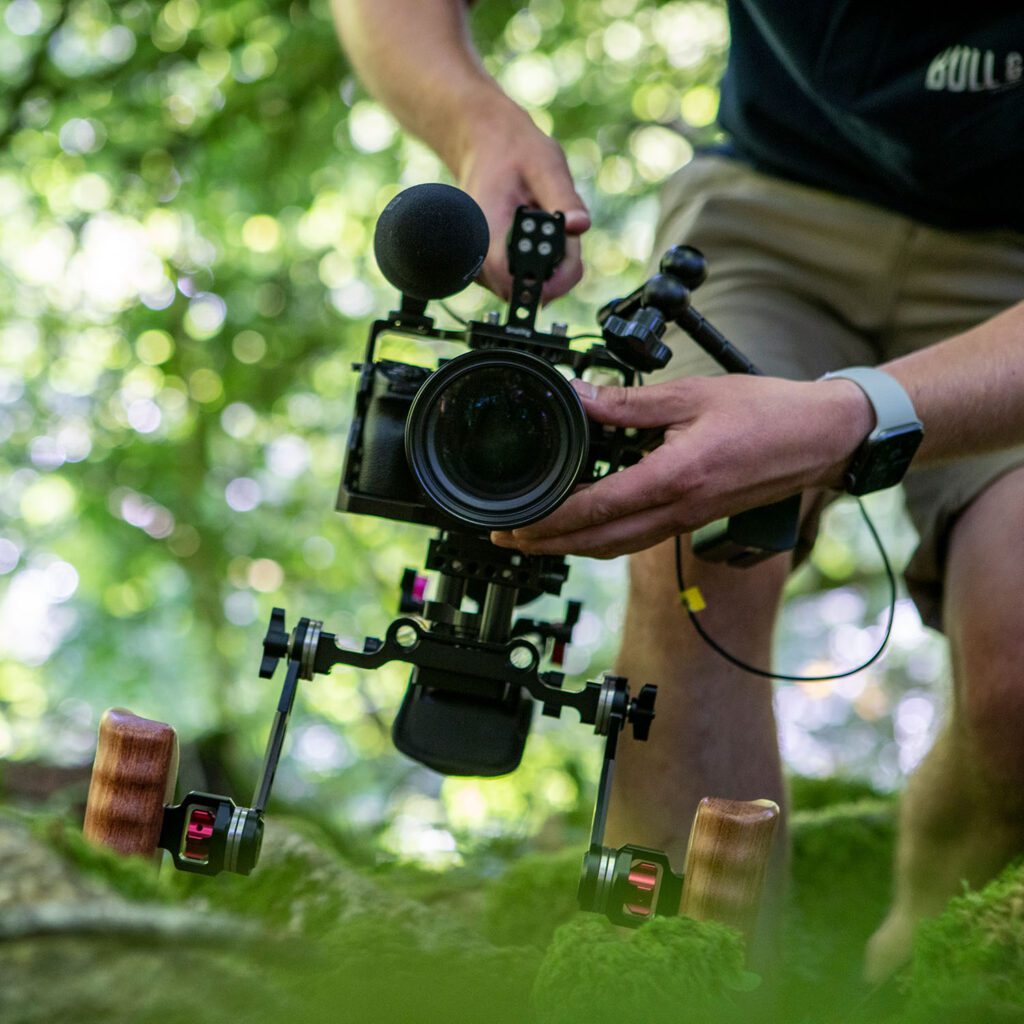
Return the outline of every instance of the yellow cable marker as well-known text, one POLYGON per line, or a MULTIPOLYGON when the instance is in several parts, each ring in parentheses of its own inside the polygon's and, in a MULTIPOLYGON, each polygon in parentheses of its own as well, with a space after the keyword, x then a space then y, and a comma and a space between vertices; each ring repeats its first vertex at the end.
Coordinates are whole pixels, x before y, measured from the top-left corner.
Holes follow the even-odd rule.
POLYGON ((706 608, 706 603, 700 590, 697 586, 691 586, 680 593, 680 603, 694 613, 698 613, 706 608))

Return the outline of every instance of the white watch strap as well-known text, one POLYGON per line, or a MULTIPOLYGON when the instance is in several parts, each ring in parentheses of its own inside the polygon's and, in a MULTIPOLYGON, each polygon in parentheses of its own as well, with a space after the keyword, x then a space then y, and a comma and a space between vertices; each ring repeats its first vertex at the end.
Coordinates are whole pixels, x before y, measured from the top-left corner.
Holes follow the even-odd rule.
POLYGON ((894 427, 916 424, 921 425, 911 400, 905 389, 894 377, 882 370, 872 367, 850 367, 824 374, 821 380, 840 378, 852 381, 864 392, 875 411, 876 424, 868 440, 894 427))

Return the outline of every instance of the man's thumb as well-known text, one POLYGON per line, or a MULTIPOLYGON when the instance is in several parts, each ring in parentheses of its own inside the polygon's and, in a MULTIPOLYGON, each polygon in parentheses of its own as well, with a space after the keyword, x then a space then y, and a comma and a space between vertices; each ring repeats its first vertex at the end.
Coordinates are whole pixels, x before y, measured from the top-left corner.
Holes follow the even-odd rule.
POLYGON ((574 187, 571 175, 563 155, 559 150, 549 162, 537 168, 531 184, 535 199, 543 209, 550 211, 562 211, 565 216, 566 233, 571 236, 582 234, 591 226, 591 219, 585 203, 574 187))

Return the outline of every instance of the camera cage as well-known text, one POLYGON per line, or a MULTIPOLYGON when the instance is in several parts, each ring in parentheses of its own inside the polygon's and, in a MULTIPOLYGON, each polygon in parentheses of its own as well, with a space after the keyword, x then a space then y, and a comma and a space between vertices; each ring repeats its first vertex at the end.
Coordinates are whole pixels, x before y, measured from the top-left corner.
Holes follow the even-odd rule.
MULTIPOLYGON (((682 913, 714 917, 746 927, 760 891, 778 808, 705 799, 695 821, 685 883, 664 853, 629 844, 616 850, 603 845, 619 733, 631 726, 635 739, 646 740, 655 716, 656 687, 646 683, 633 695, 626 679, 608 674, 575 690, 563 688, 564 674, 543 662, 560 666, 582 606, 569 600, 561 623, 516 616, 516 609, 542 594, 559 596, 569 571, 561 556, 526 555, 490 544, 486 529, 468 529, 426 502, 374 495, 359 487, 366 451, 366 430, 383 361, 374 358, 384 333, 465 344, 468 350, 525 352, 579 377, 593 370, 612 371, 626 387, 638 382, 640 373, 663 367, 672 354, 661 340, 668 322, 677 323, 731 372, 758 372, 689 305, 690 291, 703 281, 707 266, 699 252, 681 245, 666 253, 660 273, 630 295, 605 305, 598 317, 606 344, 574 349, 561 324, 547 334, 534 326, 544 284, 564 252, 564 217, 520 207, 507 243, 514 290, 504 325, 495 314, 457 330, 436 327, 423 299, 402 295, 399 307, 372 324, 362 362, 353 367, 360 375, 337 509, 435 527, 424 566, 439 577, 429 600, 426 577, 410 568, 402 576, 399 611, 382 638, 366 637, 361 650, 347 647, 318 620, 303 618, 289 632, 284 609, 274 608, 263 643, 260 677, 271 678, 282 658, 288 665, 251 807, 239 807, 225 795, 191 792, 178 805, 163 804, 173 769, 170 727, 115 710, 104 715, 87 810, 85 835, 128 854, 168 849, 176 869, 211 875, 227 870, 247 875, 258 862, 267 805, 299 681, 330 672, 338 664, 371 671, 395 660, 412 666, 412 677, 393 729, 397 748, 441 772, 498 776, 516 768, 522 755, 535 703, 551 718, 569 706, 606 741, 589 849, 584 859, 578 899, 582 908, 603 913, 616 923, 635 926, 655 915, 682 913), (736 877, 717 879, 709 869, 689 871, 706 833, 707 863, 723 861, 717 850, 726 835, 749 837, 737 864, 746 896, 735 907, 736 877), (136 802, 135 815, 124 816, 123 807, 136 802)), ((694 548, 702 556, 743 566, 794 546, 798 496, 767 515, 760 509, 717 525, 694 548)), ((658 440, 658 434, 590 423, 591 479, 635 462, 658 440)), ((408 365, 391 363, 401 401, 416 391, 429 371, 407 374, 408 365)))
MULTIPOLYGON (((416 597, 426 586, 411 569, 405 575, 401 608, 421 616, 427 628, 400 619, 391 625, 383 650, 413 664, 412 678, 392 732, 397 747, 428 766, 450 774, 499 775, 515 769, 522 755, 536 701, 546 715, 557 717, 565 705, 575 708, 583 722, 598 726, 601 684, 590 682, 580 691, 563 690, 561 672, 537 670, 547 654, 559 665, 580 607, 570 601, 562 624, 513 618, 516 608, 543 594, 558 596, 569 573, 564 557, 524 555, 489 543, 487 528, 463 522, 429 502, 402 463, 407 452, 398 450, 397 434, 416 395, 455 361, 441 358, 434 370, 377 359, 378 346, 385 335, 399 335, 425 341, 462 343, 467 353, 494 354, 496 360, 521 354, 579 378, 593 371, 614 375, 624 387, 635 384, 639 371, 600 343, 574 349, 562 326, 545 333, 535 326, 542 288, 564 251, 564 217, 519 208, 507 244, 513 287, 505 322, 493 313, 458 330, 438 327, 426 311, 427 301, 403 295, 399 307, 371 325, 362 362, 353 365, 360 375, 337 509, 439 528, 429 545, 426 568, 441 575, 433 601, 416 597), (389 475, 402 480, 397 489, 412 488, 410 500, 370 493, 363 481, 389 475), (416 630, 417 643, 401 650, 394 641, 397 631, 416 630), (390 469, 367 472, 367 458, 383 458, 390 469), (400 404, 394 418, 378 410, 385 401, 400 404), (477 604, 477 612, 463 609, 467 596, 477 604), (530 234, 542 241, 524 252, 530 234), (537 252, 546 240, 551 246, 547 253, 537 252), (508 671, 514 660, 524 666, 508 671)), ((587 482, 637 460, 660 436, 655 432, 639 432, 589 422, 587 482)), ((632 706, 643 721, 633 729, 646 736, 646 708, 653 710, 655 688, 646 686, 632 706)))
MULTIPOLYGON (((335 507, 338 511, 374 515, 393 520, 451 529, 468 530, 466 525, 424 500, 402 500, 369 494, 359 481, 364 467, 367 420, 374 399, 380 362, 376 357, 379 340, 386 335, 401 335, 421 341, 454 342, 465 345, 467 351, 504 351, 525 353, 542 359, 554 367, 562 367, 578 379, 594 371, 616 375, 623 387, 636 384, 639 372, 599 343, 584 350, 571 348, 570 339, 562 333, 546 333, 512 321, 512 310, 522 306, 513 302, 506 324, 498 323, 496 315, 485 321, 469 321, 462 330, 435 327, 433 318, 425 314, 425 303, 404 299, 402 305, 371 325, 364 357, 352 367, 359 372, 354 414, 348 438, 347 455, 335 507)), ((593 481, 613 467, 633 464, 661 438, 657 431, 637 431, 590 422, 590 449, 596 469, 585 482, 593 481)), ((444 367, 450 360, 440 359, 437 369, 444 367)), ((418 388, 410 387, 410 400, 418 388)), ((417 498, 422 498, 422 491, 416 487, 417 498)))

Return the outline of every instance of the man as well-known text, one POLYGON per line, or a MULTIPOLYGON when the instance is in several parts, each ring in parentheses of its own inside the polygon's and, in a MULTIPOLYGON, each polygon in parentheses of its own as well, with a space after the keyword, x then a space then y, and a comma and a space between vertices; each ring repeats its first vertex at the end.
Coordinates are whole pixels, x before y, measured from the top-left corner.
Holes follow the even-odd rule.
MULTIPOLYGON (((915 921, 940 909, 965 880, 979 886, 1024 846, 1024 447, 1024 376, 1024 191, 1017 185, 1024 146, 1024 15, 966 11, 923 26, 918 11, 859 3, 786 5, 739 0, 730 5, 732 46, 720 113, 732 150, 699 157, 666 187, 657 250, 688 241, 707 253, 713 272, 700 294, 700 310, 771 376, 764 378, 691 376, 715 372, 707 359, 684 344, 659 382, 639 390, 579 388, 589 415, 606 423, 666 427, 666 443, 639 464, 576 494, 547 520, 493 540, 527 551, 610 556, 633 552, 629 601, 618 671, 660 685, 658 724, 648 744, 623 748, 607 838, 612 845, 632 840, 680 855, 696 802, 704 795, 784 800, 769 684, 727 664, 695 636, 677 602, 671 539, 716 518, 804 490, 808 541, 825 491, 843 487, 856 457, 886 462, 870 435, 897 406, 924 422, 924 439, 907 482, 909 506, 922 540, 906 576, 926 620, 945 629, 951 644, 955 694, 952 719, 907 788, 902 804, 894 907, 868 949, 868 974, 880 979, 907 956, 915 921), (885 369, 820 380, 825 372, 878 364, 885 369)), ((567 291, 581 276, 578 239, 590 224, 561 152, 486 74, 469 41, 462 0, 334 0, 341 36, 363 81, 406 127, 431 145, 486 212, 493 239, 481 280, 500 295, 509 290, 501 243, 518 203, 566 212, 568 257, 548 286, 549 299, 567 291)), ((693 561, 687 550, 684 570, 709 603, 702 617, 710 632, 746 662, 766 666, 782 585, 792 564, 782 556, 743 571, 693 561)))

